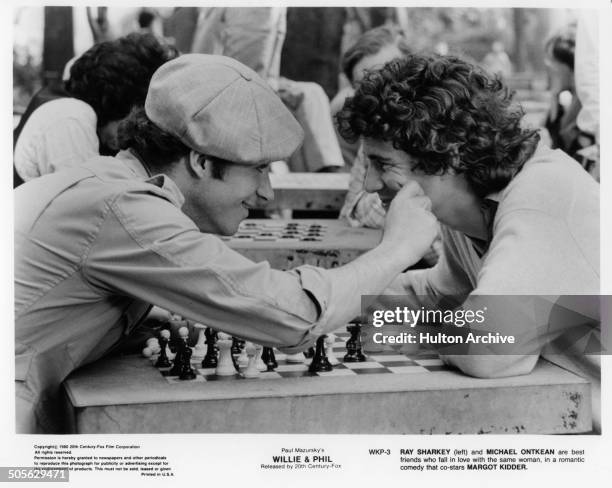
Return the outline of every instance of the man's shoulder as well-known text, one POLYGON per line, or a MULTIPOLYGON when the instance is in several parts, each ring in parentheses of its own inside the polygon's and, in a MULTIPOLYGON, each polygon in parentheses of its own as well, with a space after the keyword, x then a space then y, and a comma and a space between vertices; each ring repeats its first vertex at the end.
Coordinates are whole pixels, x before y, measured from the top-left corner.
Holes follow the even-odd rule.
POLYGON ((508 210, 517 208, 538 210, 553 214, 564 213, 578 201, 594 201, 599 199, 599 185, 577 162, 561 150, 553 150, 547 147, 540 147, 536 152, 501 193, 500 210, 508 210))
POLYGON ((59 98, 46 102, 35 110, 32 115, 32 118, 41 119, 48 121, 74 119, 88 123, 93 122, 95 126, 97 119, 95 112, 89 104, 75 98, 67 97, 59 98))

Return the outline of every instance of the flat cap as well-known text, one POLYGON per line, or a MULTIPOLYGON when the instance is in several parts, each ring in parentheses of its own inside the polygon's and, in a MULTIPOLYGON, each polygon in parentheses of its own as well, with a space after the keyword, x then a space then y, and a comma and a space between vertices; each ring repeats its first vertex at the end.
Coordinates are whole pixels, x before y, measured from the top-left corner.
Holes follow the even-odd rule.
POLYGON ((242 164, 255 164, 288 159, 303 142, 303 132, 300 125, 267 83, 252 70, 234 59, 223 56, 199 54, 186 54, 164 64, 153 75, 145 102, 145 111, 150 120, 162 129, 178 138, 187 146, 197 152, 242 164))

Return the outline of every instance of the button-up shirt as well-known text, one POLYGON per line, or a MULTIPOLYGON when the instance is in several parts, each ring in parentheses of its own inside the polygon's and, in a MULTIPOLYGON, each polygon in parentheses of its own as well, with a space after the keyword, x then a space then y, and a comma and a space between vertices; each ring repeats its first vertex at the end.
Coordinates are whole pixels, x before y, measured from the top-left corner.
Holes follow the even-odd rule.
POLYGON ((116 158, 98 157, 81 166, 41 177, 21 186, 15 193, 15 305, 16 373, 18 401, 32 408, 31 416, 42 429, 53 429, 53 413, 61 381, 73 370, 104 355, 145 316, 152 303, 188 318, 266 346, 294 346, 293 350, 307 346, 318 336, 341 326, 359 312, 342 306, 348 296, 359 292, 352 283, 338 283, 335 274, 319 268, 304 266, 285 272, 271 269, 267 262, 254 263, 226 246, 218 237, 200 232, 194 223, 181 210, 184 198, 176 184, 166 175, 149 176, 141 163, 131 152, 122 152, 116 158))

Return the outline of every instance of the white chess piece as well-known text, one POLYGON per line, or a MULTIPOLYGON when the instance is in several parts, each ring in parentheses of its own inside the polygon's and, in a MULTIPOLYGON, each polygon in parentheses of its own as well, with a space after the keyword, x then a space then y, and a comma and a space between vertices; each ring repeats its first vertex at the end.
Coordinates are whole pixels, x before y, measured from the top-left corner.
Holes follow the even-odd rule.
POLYGON ((237 362, 239 367, 245 367, 248 365, 249 359, 248 354, 246 348, 246 343, 245 345, 242 349, 239 356, 238 355, 237 362))
POLYGON ((264 372, 262 371, 267 371, 267 367, 262 358, 263 346, 259 345, 257 345, 256 360, 256 365, 258 370, 264 372))
POLYGON ((285 359, 288 363, 304 363, 305 359, 305 357, 302 352, 297 353, 293 354, 288 354, 285 359))
POLYGON ((166 329, 162 329, 160 332, 160 335, 165 338, 167 342, 166 349, 166 354, 169 360, 173 360, 175 356, 175 353, 174 353, 170 350, 169 343, 171 336, 170 331, 166 329))
POLYGON ((258 346, 250 342, 246 342, 244 350, 246 353, 248 358, 248 362, 247 367, 243 374, 244 378, 256 378, 260 375, 260 371, 257 367, 257 356, 261 357, 261 346, 258 346))
POLYGON ((194 323, 194 327, 199 330, 198 338, 196 343, 193 349, 193 358, 201 359, 205 357, 207 350, 206 340, 205 335, 206 326, 202 324, 198 323, 194 323))
POLYGON ((325 353, 331 365, 334 366, 340 363, 335 354, 333 350, 333 344, 335 343, 336 335, 331 333, 326 336, 324 341, 325 347, 325 353))
POLYGON ((161 350, 158 339, 154 337, 147 339, 145 346, 142 351, 143 356, 149 358, 156 354, 158 354, 161 350))
POLYGON ((218 334, 217 346, 219 350, 219 355, 217 367, 214 373, 218 376, 232 376, 236 374, 231 352, 232 343, 232 339, 230 335, 220 332, 218 334))

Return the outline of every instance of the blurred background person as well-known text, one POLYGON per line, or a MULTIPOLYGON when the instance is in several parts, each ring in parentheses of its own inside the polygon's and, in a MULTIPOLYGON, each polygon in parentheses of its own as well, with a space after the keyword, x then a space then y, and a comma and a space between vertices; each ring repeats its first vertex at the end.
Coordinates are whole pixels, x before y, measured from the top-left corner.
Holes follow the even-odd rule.
POLYGON ((317 83, 290 80, 280 76, 281 53, 286 33, 286 7, 253 7, 245 8, 209 7, 201 9, 191 50, 195 53, 218 54, 234 58, 251 68, 270 84, 300 123, 305 133, 303 145, 291 158, 288 163, 290 171, 297 172, 339 171, 344 165, 340 149, 333 127, 328 98, 322 88, 317 83))
POLYGON ((581 103, 576 92, 574 69, 575 63, 575 27, 568 27, 548 40, 545 46, 546 57, 545 62, 549 76, 551 97, 550 108, 544 125, 550 135, 551 147, 561 149, 574 158, 578 158, 577 151, 594 143, 593 136, 582 131, 577 124, 577 118, 581 108, 581 103))
POLYGON ((26 110, 15 130, 14 161, 15 176, 23 181, 15 181, 16 187, 23 182, 42 175, 80 164, 97 155, 114 155, 118 151, 117 128, 120 121, 128 115, 132 107, 144 103, 150 79, 156 69, 168 60, 177 56, 177 50, 161 43, 152 35, 135 33, 112 41, 104 41, 93 46, 71 65, 69 78, 65 83, 65 91, 45 99, 31 102, 38 105, 34 109, 26 110))
POLYGON ((503 43, 499 41, 494 41, 491 46, 491 51, 487 53, 482 62, 483 67, 491 73, 499 76, 504 79, 508 78, 512 73, 512 64, 510 58, 506 52, 503 43))
MULTIPOLYGON (((344 53, 341 63, 342 71, 351 84, 351 86, 339 92, 331 104, 333 114, 339 112, 347 98, 353 95, 355 88, 368 70, 380 68, 387 62, 408 53, 409 49, 399 29, 384 26, 372 29, 366 32, 344 53)), ((344 156, 351 166, 351 175, 347 195, 339 217, 353 226, 362 226, 382 229, 385 213, 378 194, 365 192, 364 187, 367 165, 362 151, 360 142, 351 143, 338 136, 342 146, 344 156)))

